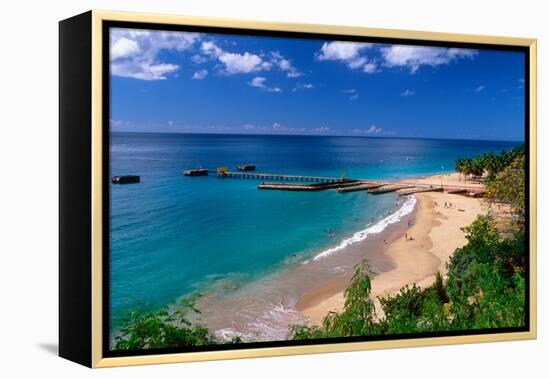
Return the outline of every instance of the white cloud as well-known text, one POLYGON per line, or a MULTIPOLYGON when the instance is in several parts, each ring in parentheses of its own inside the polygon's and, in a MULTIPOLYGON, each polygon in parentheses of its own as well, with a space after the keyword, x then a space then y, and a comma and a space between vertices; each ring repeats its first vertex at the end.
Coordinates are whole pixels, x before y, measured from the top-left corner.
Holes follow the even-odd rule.
POLYGON ((208 72, 206 69, 202 69, 200 70, 195 72, 192 76, 193 79, 200 80, 204 79, 208 74, 208 72))
POLYGON ((372 133, 377 134, 381 132, 382 130, 383 129, 375 126, 376 125, 372 125, 367 129, 367 133, 372 134, 372 133))
POLYGON ((363 67, 363 72, 371 74, 379 71, 378 66, 379 65, 373 62, 368 62, 370 63, 366 63, 363 67))
POLYGON ((118 120, 110 119, 110 126, 113 127, 128 126, 132 124, 128 121, 122 120, 118 120))
POLYGON ((139 51, 139 47, 136 41, 123 37, 122 37, 112 43, 110 51, 111 60, 115 60, 120 58, 125 57, 131 56, 137 54, 139 51))
POLYGON ((354 88, 350 88, 352 89, 343 89, 339 91, 346 94, 349 94, 349 100, 354 101, 358 99, 359 98, 359 94, 357 90, 354 88))
POLYGON ((474 92, 478 92, 476 93, 483 91, 486 87, 486 85, 481 85, 477 87, 474 90, 474 92))
POLYGON ((356 69, 361 67, 365 65, 368 61, 367 58, 363 57, 359 57, 356 59, 352 60, 348 62, 348 67, 352 69, 356 69))
POLYGON ((141 30, 114 28, 111 33, 110 44, 111 75, 125 77, 143 80, 162 80, 166 79, 168 74, 175 72, 179 69, 179 65, 163 62, 158 57, 160 52, 165 50, 172 51, 183 51, 191 49, 194 43, 200 39, 200 35, 196 33, 141 30))
POLYGON ((264 84, 267 79, 264 77, 254 77, 249 83, 250 86, 260 88, 265 88, 265 84, 264 84))
POLYGON ((329 127, 321 126, 323 127, 315 128, 312 130, 313 132, 324 133, 329 132, 331 129, 329 127))
POLYGON ((307 130, 304 128, 298 128, 286 127, 275 121, 271 126, 261 125, 257 125, 249 123, 242 125, 240 129, 242 130, 246 130, 252 133, 265 133, 269 134, 302 133, 309 131, 310 132, 313 130, 307 130))
MULTIPOLYGON (((268 53, 254 53, 246 51, 242 52, 233 52, 227 51, 220 47, 214 41, 203 41, 200 46, 200 53, 204 55, 196 55, 191 59, 196 63, 202 63, 209 59, 215 59, 222 63, 222 68, 219 72, 228 75, 254 73, 255 72, 268 71, 272 69, 276 69, 286 73, 287 77, 294 78, 304 75, 293 66, 291 60, 287 59, 278 51, 272 51, 268 53)), ((226 41, 226 45, 234 46, 237 44, 226 41)), ((271 91, 278 91, 275 87, 271 91)))
POLYGON ((307 89, 313 89, 314 87, 315 86, 311 83, 299 83, 291 90, 294 92, 298 91, 296 90, 307 89))
POLYGON ((149 81, 156 80, 165 80, 167 74, 172 73, 178 70, 180 66, 166 63, 157 64, 153 64, 146 62, 125 62, 123 63, 111 63, 111 74, 115 76, 125 77, 149 81))
POLYGON ((430 47, 399 45, 391 45, 393 46, 381 48, 381 54, 384 60, 384 64, 389 67, 404 67, 409 68, 411 73, 415 73, 423 65, 433 66, 431 67, 448 64, 453 61, 462 58, 472 58, 477 54, 477 50, 467 49, 430 47))
POLYGON ((203 56, 196 54, 191 57, 191 61, 192 61, 197 64, 201 64, 207 61, 207 58, 203 56))
POLYGON ((263 64, 263 60, 257 55, 246 52, 243 54, 235 53, 231 53, 223 52, 218 58, 225 66, 225 73, 230 74, 247 73, 259 71, 268 68, 263 64))
POLYGON ((248 84, 253 87, 270 92, 282 92, 282 89, 278 87, 272 87, 268 86, 265 84, 267 80, 265 77, 261 77, 257 76, 259 77, 254 77, 248 84))
POLYGON ((368 43, 333 41, 335 42, 325 42, 316 56, 317 59, 321 61, 340 61, 346 64, 351 69, 362 69, 363 72, 368 73, 372 73, 377 72, 377 67, 376 63, 372 62, 365 56, 360 54, 365 50, 372 47, 372 44, 368 43))
POLYGON ((407 89, 405 91, 400 94, 400 96, 407 97, 415 95, 417 93, 413 90, 407 89))
POLYGON ((304 75, 294 67, 293 68, 292 62, 284 57, 279 51, 271 51, 271 63, 280 69, 281 71, 286 72, 289 78, 296 78, 304 75))
POLYGON ((223 50, 217 46, 214 42, 210 41, 203 41, 201 45, 200 50, 205 54, 214 57, 219 57, 223 52, 223 50))
POLYGON ((371 135, 375 135, 380 133, 384 130, 383 129, 374 125, 372 125, 366 129, 361 129, 357 128, 352 131, 355 133, 371 135))
POLYGON ((322 47, 317 57, 320 60, 331 60, 354 61, 360 57, 360 51, 369 48, 373 45, 368 43, 347 42, 336 41, 332 42, 325 42, 322 47))

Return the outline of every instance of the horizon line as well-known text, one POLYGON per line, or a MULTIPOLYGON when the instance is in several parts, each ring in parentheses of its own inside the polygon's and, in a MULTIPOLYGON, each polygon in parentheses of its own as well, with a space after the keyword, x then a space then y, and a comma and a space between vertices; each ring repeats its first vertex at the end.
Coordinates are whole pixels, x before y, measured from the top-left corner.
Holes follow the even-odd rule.
POLYGON ((224 135, 247 136, 287 136, 310 137, 347 137, 358 138, 381 139, 417 139, 440 140, 467 141, 507 142, 514 143, 525 143, 525 140, 513 140, 491 139, 456 138, 430 137, 398 136, 387 136, 364 135, 345 135, 339 134, 331 135, 309 134, 273 134, 263 133, 215 132, 188 132, 166 131, 132 131, 110 130, 109 133, 127 133, 150 134, 166 134, 189 135, 224 135))

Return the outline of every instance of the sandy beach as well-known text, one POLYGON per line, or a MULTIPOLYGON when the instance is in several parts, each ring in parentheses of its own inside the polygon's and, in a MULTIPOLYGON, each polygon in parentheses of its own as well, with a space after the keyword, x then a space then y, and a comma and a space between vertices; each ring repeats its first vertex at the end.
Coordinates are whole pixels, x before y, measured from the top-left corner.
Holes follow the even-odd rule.
MULTIPOLYGON (((410 226, 406 224, 401 230, 399 235, 386 245, 383 252, 393 261, 394 268, 376 275, 372 281, 372 298, 383 297, 398 292, 403 286, 415 283, 422 288, 433 284, 437 271, 446 276, 446 263, 455 250, 466 243, 465 235, 461 228, 468 225, 480 214, 486 213, 487 209, 481 200, 460 195, 437 192, 415 193, 417 201, 414 220, 410 226)), ((311 324, 319 324, 329 311, 341 311, 344 302, 342 286, 328 283, 326 285, 303 296, 297 305, 298 310, 310 319, 311 324)), ((413 179, 401 180, 405 182, 423 183, 436 186, 444 185, 449 186, 458 185, 482 189, 482 184, 463 181, 456 172, 413 179)))

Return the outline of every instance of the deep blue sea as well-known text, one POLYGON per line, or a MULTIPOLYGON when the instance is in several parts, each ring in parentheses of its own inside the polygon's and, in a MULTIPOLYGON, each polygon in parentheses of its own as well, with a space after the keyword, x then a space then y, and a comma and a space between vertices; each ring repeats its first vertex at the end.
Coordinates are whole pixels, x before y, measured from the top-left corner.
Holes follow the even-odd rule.
POLYGON ((454 160, 485 152, 509 149, 519 144, 511 142, 353 137, 120 133, 111 133, 110 162, 110 175, 141 175, 140 184, 110 185, 110 299, 111 325, 115 327, 121 315, 142 302, 157 307, 170 304, 186 294, 206 290, 218 280, 229 277, 243 283, 271 273, 289 264, 289 258, 306 259, 336 244, 385 216, 396 207, 396 194, 371 196, 363 192, 341 194, 336 191, 294 192, 257 190, 258 180, 218 179, 214 173, 207 177, 184 177, 181 170, 201 166, 213 170, 224 165, 234 170, 241 164, 255 164, 259 172, 325 176, 370 179, 389 179, 454 171, 454 160), (326 237, 328 228, 336 234, 334 238, 326 237))

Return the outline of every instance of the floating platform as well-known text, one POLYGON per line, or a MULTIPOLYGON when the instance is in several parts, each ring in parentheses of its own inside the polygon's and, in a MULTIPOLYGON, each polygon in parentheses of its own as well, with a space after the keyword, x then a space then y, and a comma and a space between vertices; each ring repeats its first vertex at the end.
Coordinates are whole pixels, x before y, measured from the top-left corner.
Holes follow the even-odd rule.
POLYGON ((237 167, 238 171, 254 171, 256 170, 256 166, 254 165, 240 165, 237 167))
POLYGON ((358 191, 362 191, 372 189, 376 189, 381 187, 385 185, 384 184, 378 183, 361 183, 361 182, 355 185, 346 186, 338 188, 338 191, 341 193, 353 192, 358 191))
POLYGON ((397 191, 398 195, 401 196, 411 195, 411 194, 427 192, 443 192, 445 188, 441 187, 423 188, 414 187, 416 188, 405 189, 401 189, 397 191))
POLYGON ((124 184, 139 183, 140 181, 140 176, 134 175, 125 175, 121 176, 113 176, 110 181, 114 184, 124 184))
POLYGON ((376 188, 367 190, 369 194, 382 194, 397 191, 403 189, 415 188, 414 187, 414 185, 383 185, 383 186, 376 188))
POLYGON ((357 185, 357 181, 353 180, 348 180, 345 182, 333 182, 325 183, 303 184, 293 184, 281 182, 282 183, 268 183, 262 182, 258 187, 258 189, 271 190, 299 191, 317 191, 331 189, 338 189, 349 186, 357 185))
POLYGON ((184 170, 183 173, 186 176, 194 177, 197 176, 207 176, 209 171, 205 168, 196 168, 198 169, 184 170))

